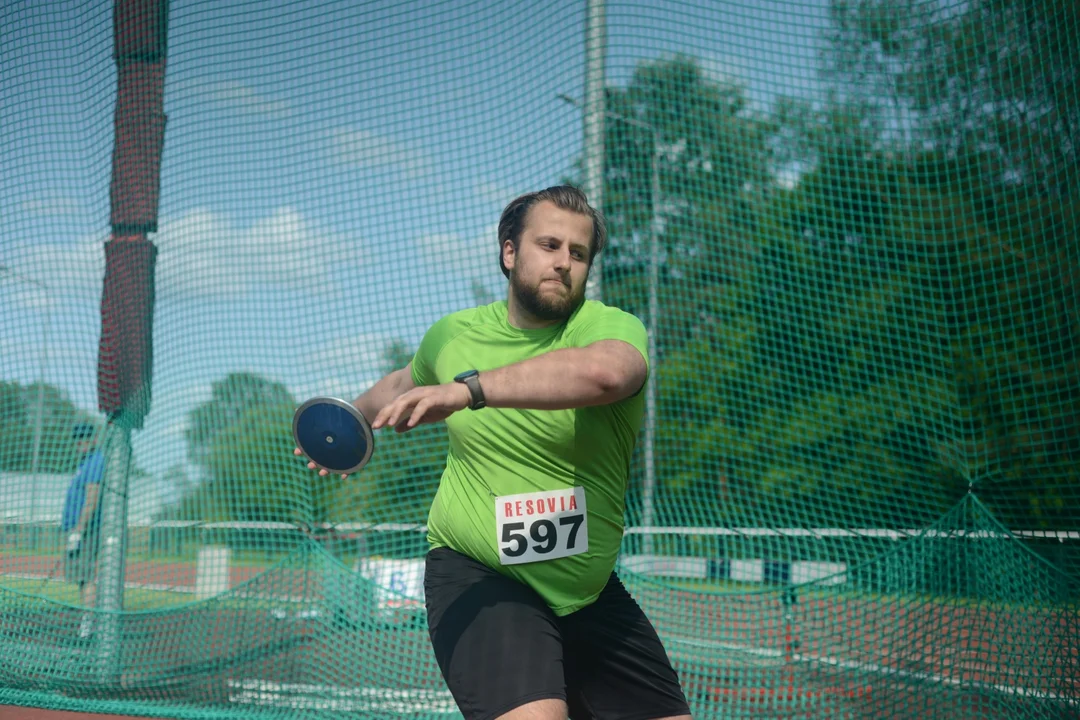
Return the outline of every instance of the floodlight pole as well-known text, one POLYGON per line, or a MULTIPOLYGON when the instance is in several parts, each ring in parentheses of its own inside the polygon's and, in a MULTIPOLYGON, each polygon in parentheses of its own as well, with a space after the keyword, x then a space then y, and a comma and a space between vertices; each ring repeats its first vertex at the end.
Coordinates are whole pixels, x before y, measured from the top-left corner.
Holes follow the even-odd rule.
MULTIPOLYGON (((650 217, 648 279, 648 315, 647 319, 649 376, 646 385, 645 453, 645 476, 643 486, 642 521, 645 530, 642 549, 645 554, 650 554, 652 549, 652 537, 648 529, 652 527, 654 516, 655 473, 656 397, 656 339, 659 311, 658 292, 659 238, 659 200, 661 192, 659 174, 660 132, 651 124, 609 111, 604 111, 604 116, 647 130, 651 137, 650 182, 650 217)), ((559 99, 580 109, 581 103, 566 95, 558 94, 559 99)))
MULTIPOLYGON (((652 127, 652 138, 650 203, 651 205, 648 295, 648 346, 649 372, 646 388, 646 405, 645 474, 643 492, 642 523, 645 528, 652 528, 654 515, 655 473, 655 439, 657 422, 656 407, 657 340, 659 307, 658 298, 659 229, 658 206, 660 190, 659 175, 659 133, 652 127)), ((643 554, 652 554, 652 533, 646 530, 643 547, 643 554)))
MULTIPOLYGON (((586 60, 584 98, 583 128, 584 154, 584 190, 592 206, 602 211, 604 203, 605 105, 605 92, 604 87, 606 43, 606 24, 604 0, 586 0, 585 56, 586 60)), ((586 286, 586 297, 599 301, 602 296, 602 278, 601 261, 598 257, 594 262, 586 286)))

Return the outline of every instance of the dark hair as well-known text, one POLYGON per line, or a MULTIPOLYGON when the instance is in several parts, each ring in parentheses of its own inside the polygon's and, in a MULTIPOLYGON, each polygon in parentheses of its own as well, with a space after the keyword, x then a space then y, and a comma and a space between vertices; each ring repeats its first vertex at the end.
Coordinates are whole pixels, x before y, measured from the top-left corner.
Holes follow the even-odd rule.
POLYGON ((502 249, 505 242, 510 241, 515 249, 518 249, 522 232, 529 212, 532 207, 542 201, 549 201, 561 209, 585 215, 591 218, 593 226, 593 237, 590 245, 589 262, 590 267, 594 258, 602 251, 606 243, 607 234, 605 221, 601 213, 589 205, 586 196, 581 190, 569 185, 559 185, 522 195, 509 203, 502 213, 498 227, 499 253, 499 262, 503 273, 508 279, 510 274, 502 259, 502 249))

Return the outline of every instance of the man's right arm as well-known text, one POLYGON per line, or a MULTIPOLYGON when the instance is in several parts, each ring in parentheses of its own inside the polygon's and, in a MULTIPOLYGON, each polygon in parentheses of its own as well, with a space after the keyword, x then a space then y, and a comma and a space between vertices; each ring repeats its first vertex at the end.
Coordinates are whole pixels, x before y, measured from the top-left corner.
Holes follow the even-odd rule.
POLYGON ((383 408, 399 396, 415 387, 410 363, 404 367, 385 376, 351 402, 358 409, 370 423, 383 408))
MULTIPOLYGON (((353 400, 352 404, 362 413, 369 423, 372 422, 381 409, 399 396, 415 387, 412 376, 411 362, 406 367, 390 373, 382 378, 366 391, 353 400)), ((295 455, 302 456, 302 450, 298 447, 293 450, 295 455)), ((325 469, 318 469, 321 477, 329 474, 325 469)), ((314 470, 318 467, 312 462, 308 462, 308 467, 314 470)), ((342 479, 348 476, 342 474, 342 479)))

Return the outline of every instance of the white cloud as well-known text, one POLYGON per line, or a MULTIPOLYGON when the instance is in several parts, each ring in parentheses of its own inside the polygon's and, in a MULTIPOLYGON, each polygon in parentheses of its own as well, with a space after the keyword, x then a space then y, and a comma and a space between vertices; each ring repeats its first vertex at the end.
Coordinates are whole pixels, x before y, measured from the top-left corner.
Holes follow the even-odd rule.
POLYGON ((188 408, 194 407, 207 401, 212 398, 212 382, 200 380, 183 384, 160 385, 155 386, 153 399, 156 407, 180 409, 176 412, 182 411, 185 413, 183 421, 172 420, 169 424, 170 427, 178 421, 181 425, 181 429, 186 428, 186 412, 188 408))
POLYGON ((246 228, 234 226, 227 217, 205 210, 195 210, 175 220, 164 221, 154 239, 159 248, 156 275, 160 291, 202 296, 231 296, 245 293, 255 287, 295 288, 308 286, 314 290, 326 282, 333 267, 360 264, 359 241, 327 234, 314 227, 296 210, 283 206, 246 228))
POLYGON ((746 84, 743 78, 744 71, 738 59, 728 55, 714 55, 700 58, 700 66, 705 79, 722 86, 742 86, 746 84))
POLYGON ((83 215, 86 207, 77 198, 57 196, 58 197, 46 197, 23 201, 20 206, 23 211, 30 215, 41 217, 54 217, 83 215))
POLYGON ((286 382, 290 389, 300 402, 317 395, 333 395, 350 400, 373 384, 383 375, 383 351, 392 340, 390 335, 379 333, 361 333, 339 338, 319 347, 318 354, 317 372, 311 374, 301 373, 306 368, 297 367, 302 377, 286 382))
POLYGON ((427 174, 431 168, 431 160, 424 152, 390 137, 362 130, 340 128, 329 133, 329 152, 335 161, 366 168, 388 168, 396 170, 406 176, 412 178, 427 174))
POLYGON ((774 174, 775 181, 777 185, 787 190, 794 189, 798 184, 801 178, 801 174, 796 168, 790 167, 786 167, 781 169, 774 174))
POLYGON ((474 278, 483 279, 491 276, 493 272, 501 278, 501 272, 498 267, 498 248, 497 237, 498 227, 497 223, 488 226, 480 233, 470 238, 459 235, 442 233, 421 236, 416 239, 423 262, 443 276, 449 274, 466 277, 470 280, 474 278))
POLYGON ((283 118, 292 115, 292 108, 288 102, 271 98, 258 92, 246 84, 231 80, 213 82, 201 81, 184 81, 176 83, 166 90, 166 98, 176 95, 191 95, 196 102, 209 101, 245 114, 266 116, 273 118, 283 118))
MULTIPOLYGON (((315 290, 326 282, 333 269, 361 264, 360 243, 357 239, 330 234, 315 227, 294 208, 281 207, 247 227, 238 227, 226 216, 205 210, 194 210, 178 218, 163 220, 152 240, 159 249, 154 276, 158 293, 208 297, 238 296, 256 287, 285 288, 309 287, 315 290)), ((23 306, 42 305, 49 293, 70 296, 100 295, 105 269, 104 245, 109 235, 100 233, 81 237, 67 243, 43 243, 19 248, 21 262, 13 270, 51 289, 43 294, 25 283, 15 297, 23 306)))
MULTIPOLYGON (((26 307, 44 307, 62 297, 74 295, 84 296, 100 294, 105 265, 104 244, 107 234, 97 233, 74 238, 71 242, 43 242, 12 247, 12 255, 19 257, 19 262, 7 266, 22 280, 16 300, 26 307), (29 283, 37 283, 35 288, 29 283)), ((0 283, 7 279, 0 273, 0 283)))
POLYGON ((424 235, 415 239, 421 261, 431 274, 431 283, 436 286, 449 287, 462 291, 467 302, 487 300, 473 295, 473 287, 478 285, 483 288, 487 295, 497 298, 505 294, 506 281, 499 266, 497 235, 497 224, 492 224, 480 233, 471 237, 444 233, 424 235))

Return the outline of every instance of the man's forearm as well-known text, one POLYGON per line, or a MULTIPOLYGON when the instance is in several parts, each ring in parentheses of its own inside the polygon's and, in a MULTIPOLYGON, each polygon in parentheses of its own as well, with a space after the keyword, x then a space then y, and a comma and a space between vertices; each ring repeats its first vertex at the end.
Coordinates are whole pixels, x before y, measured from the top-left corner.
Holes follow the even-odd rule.
POLYGON ((479 379, 488 407, 552 410, 568 409, 607 404, 621 400, 636 391, 644 380, 644 362, 638 368, 632 359, 621 353, 604 354, 589 348, 567 348, 549 352, 517 363, 481 373, 479 379))
POLYGON ((382 378, 366 391, 353 400, 352 404, 357 407, 367 420, 371 422, 382 408, 391 402, 402 393, 413 387, 411 376, 411 368, 407 366, 391 373, 382 378))

